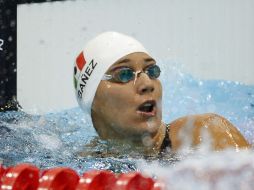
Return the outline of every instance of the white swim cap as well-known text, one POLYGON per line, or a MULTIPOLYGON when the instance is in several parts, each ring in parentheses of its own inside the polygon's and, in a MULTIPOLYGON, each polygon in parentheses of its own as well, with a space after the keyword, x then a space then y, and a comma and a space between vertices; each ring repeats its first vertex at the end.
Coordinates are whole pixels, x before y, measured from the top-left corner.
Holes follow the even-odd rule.
POLYGON ((141 43, 133 38, 126 35, 115 32, 106 32, 99 35, 87 43, 87 44, 83 50, 78 56, 75 63, 74 70, 74 82, 76 97, 79 104, 82 109, 86 111, 90 114, 93 100, 98 86, 103 76, 111 65, 121 58, 129 54, 137 52, 141 52, 148 53, 141 43))

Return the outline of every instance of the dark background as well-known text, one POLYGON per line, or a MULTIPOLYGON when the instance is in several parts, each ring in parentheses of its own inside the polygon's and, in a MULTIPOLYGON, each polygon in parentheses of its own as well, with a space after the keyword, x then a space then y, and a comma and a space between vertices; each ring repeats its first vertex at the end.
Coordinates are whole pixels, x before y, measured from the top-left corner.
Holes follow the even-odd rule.
MULTIPOLYGON (((35 3, 50 2, 49 0, 0 0, 0 43, 2 50, 0 48, 0 111, 15 110, 22 107, 17 103, 17 4, 31 3, 35 3), (1 41, 3 43, 1 46, 1 41)), ((64 1, 62 0, 51 0, 54 1, 64 1)))

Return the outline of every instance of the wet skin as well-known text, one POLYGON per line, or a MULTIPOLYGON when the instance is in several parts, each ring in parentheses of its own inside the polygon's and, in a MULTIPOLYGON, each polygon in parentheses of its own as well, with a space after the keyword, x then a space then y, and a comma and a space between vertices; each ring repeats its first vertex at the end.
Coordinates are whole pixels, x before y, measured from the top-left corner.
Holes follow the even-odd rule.
MULTIPOLYGON (((146 73, 140 73, 135 79, 125 83, 121 83, 113 81, 102 80, 98 86, 92 107, 92 116, 93 124, 99 135, 103 139, 120 139, 129 140, 132 142, 143 145, 154 150, 158 150, 166 134, 170 137, 172 144, 172 150, 177 151, 184 143, 188 138, 190 146, 195 146, 206 140, 202 135, 203 131, 207 131, 211 139, 211 147, 216 150, 220 150, 228 147, 239 148, 248 148, 250 145, 236 128, 228 121, 224 118, 218 115, 210 113, 199 115, 186 116, 173 121, 170 125, 170 130, 169 134, 166 133, 166 126, 162 121, 162 107, 161 103, 162 95, 162 87, 159 79, 151 79, 146 73), (148 111, 144 111, 140 108, 147 102, 153 102, 153 108, 148 111)), ((108 69, 107 74, 112 74, 120 68, 126 67, 131 68, 135 71, 144 71, 147 67, 156 63, 154 59, 145 53, 138 52, 127 55, 121 58, 108 69)))
POLYGON ((208 113, 200 115, 191 115, 180 118, 172 122, 170 126, 170 133, 169 135, 172 142, 172 150, 177 151, 184 143, 181 137, 189 137, 189 145, 193 147, 197 146, 201 143, 206 143, 208 142, 211 149, 216 150, 222 150, 226 148, 233 148, 237 150, 245 148, 251 148, 251 146, 241 133, 237 130, 235 126, 226 119, 219 115, 211 113, 208 113))

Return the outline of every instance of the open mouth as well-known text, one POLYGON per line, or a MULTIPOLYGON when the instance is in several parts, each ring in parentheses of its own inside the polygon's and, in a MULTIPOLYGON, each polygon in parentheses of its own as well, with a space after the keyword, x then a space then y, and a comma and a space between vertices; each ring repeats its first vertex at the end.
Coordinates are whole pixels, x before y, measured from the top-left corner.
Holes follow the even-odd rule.
POLYGON ((156 102, 153 100, 149 100, 151 101, 147 101, 143 103, 138 107, 137 112, 145 116, 150 116, 148 117, 155 116, 156 114, 156 102))

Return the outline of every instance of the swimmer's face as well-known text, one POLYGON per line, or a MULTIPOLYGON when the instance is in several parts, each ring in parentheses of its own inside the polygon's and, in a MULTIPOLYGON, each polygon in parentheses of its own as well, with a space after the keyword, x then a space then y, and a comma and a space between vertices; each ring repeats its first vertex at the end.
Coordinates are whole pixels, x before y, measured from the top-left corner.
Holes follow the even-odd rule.
MULTIPOLYGON (((142 137, 149 135, 152 137, 158 132, 162 117, 161 109, 162 87, 158 78, 150 78, 147 74, 142 72, 137 75, 134 79, 123 83, 118 80, 102 80, 99 85, 93 102, 92 111, 93 124, 101 137, 104 138, 129 138, 142 140, 142 137)), ((114 75, 119 72, 122 68, 131 68, 134 72, 139 71, 144 71, 151 66, 156 64, 155 60, 145 53, 138 52, 130 54, 121 58, 109 68, 106 74, 114 75)))

